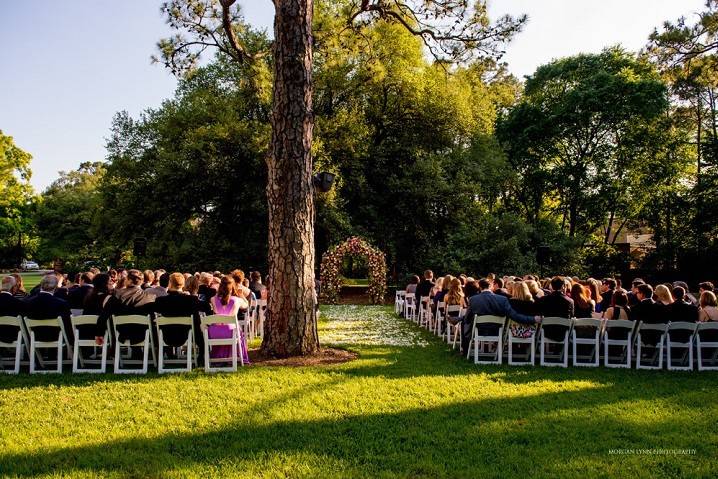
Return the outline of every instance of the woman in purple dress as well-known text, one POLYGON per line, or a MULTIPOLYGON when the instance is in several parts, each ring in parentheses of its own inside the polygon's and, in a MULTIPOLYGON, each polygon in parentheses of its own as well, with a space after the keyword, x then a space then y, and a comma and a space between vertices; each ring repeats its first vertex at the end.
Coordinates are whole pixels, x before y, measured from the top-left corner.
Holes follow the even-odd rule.
MULTIPOLYGON (((212 297, 210 303, 215 314, 222 315, 232 316, 236 318, 241 309, 246 311, 248 304, 246 299, 234 295, 236 286, 232 277, 227 275, 222 278, 216 295, 212 297)), ((210 339, 216 339, 231 338, 233 329, 238 328, 238 324, 213 324, 208 327, 208 335, 210 339)), ((238 332, 239 339, 238 348, 238 354, 240 354, 244 364, 249 364, 249 360, 246 339, 241 328, 238 332)), ((211 358, 227 358, 231 361, 231 346, 213 346, 210 354, 211 358)))

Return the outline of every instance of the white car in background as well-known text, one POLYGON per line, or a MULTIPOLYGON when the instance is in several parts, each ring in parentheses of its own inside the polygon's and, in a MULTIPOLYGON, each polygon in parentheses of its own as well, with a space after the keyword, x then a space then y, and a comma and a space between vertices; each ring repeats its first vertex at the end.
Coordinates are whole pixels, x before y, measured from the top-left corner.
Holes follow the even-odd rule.
POLYGON ((24 270, 39 270, 39 264, 33 261, 24 260, 21 265, 21 269, 24 270))

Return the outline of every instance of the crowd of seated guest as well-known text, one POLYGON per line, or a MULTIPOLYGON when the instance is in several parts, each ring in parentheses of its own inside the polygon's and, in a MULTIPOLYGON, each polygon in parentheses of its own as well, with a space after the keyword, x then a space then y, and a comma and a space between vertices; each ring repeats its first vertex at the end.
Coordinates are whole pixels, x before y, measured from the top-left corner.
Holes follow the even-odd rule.
MULTIPOLYGON (((15 274, 2 277, 0 297, 0 316, 23 316, 29 319, 51 319, 62 318, 64 328, 71 342, 74 334, 70 319, 73 309, 85 314, 98 316, 97 324, 79 328, 81 339, 95 339, 97 344, 102 344, 109 320, 114 315, 149 315, 153 322, 157 314, 166 317, 192 317, 194 325, 194 342, 202 351, 204 341, 200 326, 200 314, 230 314, 243 319, 252 301, 259 299, 266 300, 268 291, 259 272, 254 271, 250 274, 251 282, 245 276, 243 271, 238 269, 224 275, 218 272, 189 273, 169 272, 162 270, 136 270, 112 269, 104 273, 96 268, 76 275, 71 282, 64 275, 53 272, 44 275, 39 284, 28 293, 23 288, 22 276, 15 274)), ((164 342, 170 346, 181 346, 187 339, 190 326, 171 325, 162 328, 164 342)), ((117 325, 120 342, 128 339, 132 342, 142 341, 147 329, 140 325, 117 325)), ((54 328, 39 328, 34 331, 38 340, 52 340, 58 336, 54 328)), ((0 339, 10 342, 18 332, 0 326, 0 339)), ((247 364, 246 338, 241 338, 240 350, 247 364)), ((210 339, 214 331, 219 337, 226 337, 226 331, 215 328, 210 331, 210 339)), ((213 350, 212 357, 221 357, 213 350)), ((204 355, 199 355, 200 363, 204 355)))
MULTIPOLYGON (((466 348, 471 338, 474 315, 493 315, 509 317, 512 321, 512 334, 524 337, 529 336, 544 317, 575 318, 603 318, 609 320, 632 320, 650 324, 676 322, 718 321, 718 303, 712 282, 699 283, 699 300, 690 294, 686 282, 659 284, 654 288, 639 278, 632 280, 630 292, 622 288, 620 280, 615 278, 581 280, 577 277, 557 277, 541 279, 534 275, 498 277, 492 273, 478 280, 463 274, 456 276, 448 275, 434 279, 433 271, 426 270, 421 281, 418 276, 412 276, 406 289, 406 293, 415 293, 417 300, 423 296, 429 296, 434 313, 439 303, 460 305, 466 310, 462 317, 450 318, 450 323, 462 322, 462 351, 466 348)), ((563 337, 565 327, 546 326, 543 333, 550 339, 559 340, 563 337)), ((486 335, 494 334, 497 327, 490 325, 481 325, 479 334, 486 335)), ((648 332, 643 338, 650 342, 652 332, 648 332)))

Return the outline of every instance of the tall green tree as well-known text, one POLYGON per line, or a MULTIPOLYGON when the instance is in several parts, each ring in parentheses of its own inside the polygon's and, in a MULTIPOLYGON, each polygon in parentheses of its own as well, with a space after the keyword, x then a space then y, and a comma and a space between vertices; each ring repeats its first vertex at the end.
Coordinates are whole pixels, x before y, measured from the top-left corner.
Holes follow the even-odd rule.
POLYGON ((84 162, 74 171, 60 172, 59 177, 42 193, 35 215, 35 219, 39 241, 37 255, 42 262, 50 262, 59 258, 70 265, 80 266, 83 261, 93 259, 100 259, 101 238, 98 227, 99 214, 102 209, 102 200, 99 187, 105 173, 105 164, 101 162, 84 162))
POLYGON ((649 129, 641 127, 656 121, 668 110, 667 88, 652 65, 617 47, 606 49, 601 54, 580 55, 559 60, 540 67, 527 79, 522 100, 499 123, 498 132, 511 162, 521 178, 520 187, 515 192, 528 218, 535 222, 542 214, 556 218, 571 237, 588 235, 602 227, 606 233, 604 241, 608 242, 609 234, 617 217, 625 218, 637 209, 636 199, 627 197, 628 185, 637 178, 638 156, 631 152, 648 144, 655 139, 646 134, 649 129))
MULTIPOLYGON (((312 180, 313 168, 312 146, 314 121, 313 112, 313 0, 275 0, 274 41, 272 48, 273 87, 270 143, 267 156, 268 247, 270 291, 262 350, 269 355, 282 356, 309 354, 318 350, 314 286, 314 221, 315 211, 312 180)), ((442 60, 458 60, 496 51, 496 46, 518 31, 525 18, 517 20, 507 16, 492 25, 488 20, 485 2, 470 3, 464 0, 439 0, 408 2, 389 0, 361 0, 342 3, 346 26, 359 29, 379 20, 400 25, 423 41, 431 53, 442 60)), ((160 50, 164 63, 174 71, 182 71, 194 66, 201 53, 208 47, 217 48, 237 63, 254 62, 266 53, 254 51, 240 37, 245 28, 236 0, 173 0, 165 3, 163 9, 171 26, 179 31, 178 35, 160 42, 160 50)))
POLYGON ((30 184, 31 172, 30 164, 32 156, 15 145, 13 138, 4 134, 0 129, 0 249, 2 260, 0 266, 17 266, 26 253, 26 246, 32 226, 32 212, 34 201, 34 193, 30 184))

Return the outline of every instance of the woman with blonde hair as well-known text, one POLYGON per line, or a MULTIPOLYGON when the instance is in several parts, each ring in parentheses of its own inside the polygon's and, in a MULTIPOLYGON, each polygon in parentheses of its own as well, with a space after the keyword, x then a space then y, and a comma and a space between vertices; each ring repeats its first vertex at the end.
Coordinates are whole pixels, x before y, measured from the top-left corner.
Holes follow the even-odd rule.
POLYGON ((531 295, 534 300, 544 296, 544 291, 540 287, 536 280, 527 280, 525 282, 531 295))
POLYGON ((447 313, 446 317, 448 322, 455 326, 461 319, 460 312, 449 314, 448 309, 449 306, 459 306, 462 308, 466 308, 466 302, 462 285, 459 278, 453 278, 449 284, 449 288, 444 297, 444 301, 447 307, 447 313))
POLYGON ((699 305, 700 303, 699 321, 703 322, 710 321, 718 321, 718 301, 715 294, 710 291, 703 291, 700 296, 699 305))
POLYGON ((674 302, 671 292, 666 285, 659 284, 654 291, 654 299, 657 303, 659 302, 665 305, 668 305, 674 302))

